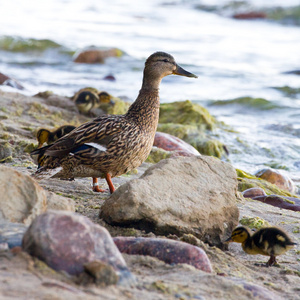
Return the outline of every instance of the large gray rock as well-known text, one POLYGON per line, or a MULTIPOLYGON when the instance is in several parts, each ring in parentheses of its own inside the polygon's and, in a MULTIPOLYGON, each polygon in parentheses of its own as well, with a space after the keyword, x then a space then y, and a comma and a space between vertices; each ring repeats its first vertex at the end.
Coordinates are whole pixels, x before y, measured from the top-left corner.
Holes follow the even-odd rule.
POLYGON ((66 210, 75 211, 75 205, 73 200, 62 197, 52 192, 47 192, 34 180, 30 176, 17 171, 12 168, 0 166, 0 188, 1 192, 0 203, 0 220, 2 219, 11 222, 22 223, 29 225, 35 217, 49 209, 66 210))
POLYGON ((51 267, 56 270, 62 270, 67 272, 72 275, 77 275, 83 272, 86 268, 96 276, 97 271, 92 271, 91 263, 98 265, 102 263, 112 267, 122 280, 131 275, 121 254, 112 239, 109 233, 105 228, 91 222, 88 218, 75 213, 59 211, 49 211, 36 218, 26 232, 23 238, 22 245, 23 250, 45 262, 51 267))
POLYGON ((238 224, 239 213, 236 204, 237 183, 236 172, 231 165, 213 157, 202 156, 200 157, 180 157, 163 160, 150 168, 138 179, 133 180, 123 185, 107 199, 101 208, 100 217, 110 224, 128 225, 137 227, 163 235, 173 234, 182 235, 186 233, 191 233, 204 241, 213 245, 222 246, 222 241, 229 236, 234 227, 238 224))

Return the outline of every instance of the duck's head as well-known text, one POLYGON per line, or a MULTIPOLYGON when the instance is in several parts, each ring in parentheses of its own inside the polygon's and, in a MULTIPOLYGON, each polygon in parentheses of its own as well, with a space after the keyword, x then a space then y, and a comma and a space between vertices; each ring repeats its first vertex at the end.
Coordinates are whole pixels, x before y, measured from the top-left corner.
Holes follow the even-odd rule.
POLYGON ((38 148, 42 147, 43 144, 48 142, 50 134, 50 131, 46 129, 42 129, 44 128, 40 129, 39 129, 37 133, 37 138, 39 145, 38 143, 38 148))
POLYGON ((161 79, 166 76, 174 74, 175 75, 197 78, 197 76, 185 70, 176 63, 174 58, 170 54, 163 52, 155 52, 146 60, 144 72, 144 77, 148 77, 153 80, 157 79, 161 79))
POLYGON ((114 104, 114 101, 112 100, 112 96, 106 92, 101 92, 97 95, 99 96, 99 100, 100 104, 104 103, 109 104, 114 104))
POLYGON ((231 235, 232 236, 225 241, 227 242, 231 242, 244 243, 250 236, 251 235, 249 229, 241 226, 234 229, 231 235))
POLYGON ((91 91, 83 91, 79 93, 78 93, 75 98, 74 100, 77 107, 80 112, 85 113, 89 112, 93 107, 94 107, 95 103, 99 102, 99 98, 97 94, 91 91))

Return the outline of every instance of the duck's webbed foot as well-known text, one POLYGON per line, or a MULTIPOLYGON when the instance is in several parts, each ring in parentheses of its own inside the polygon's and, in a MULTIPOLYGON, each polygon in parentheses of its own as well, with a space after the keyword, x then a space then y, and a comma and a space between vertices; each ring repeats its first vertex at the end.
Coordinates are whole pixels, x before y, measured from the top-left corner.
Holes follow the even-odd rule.
POLYGON ((271 255, 269 261, 265 264, 269 267, 275 265, 277 265, 278 264, 276 260, 276 257, 273 255, 271 255))
POLYGON ((106 192, 106 190, 104 189, 100 189, 99 186, 98 182, 98 178, 93 178, 93 185, 92 190, 95 192, 106 192))

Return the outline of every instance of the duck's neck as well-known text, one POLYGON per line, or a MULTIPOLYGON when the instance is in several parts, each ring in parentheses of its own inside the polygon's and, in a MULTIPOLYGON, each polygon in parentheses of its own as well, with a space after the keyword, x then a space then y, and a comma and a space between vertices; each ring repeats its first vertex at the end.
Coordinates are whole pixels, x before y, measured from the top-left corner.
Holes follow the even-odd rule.
POLYGON ((159 108, 160 104, 159 99, 159 86, 161 79, 152 81, 147 81, 144 76, 143 84, 138 96, 134 103, 130 107, 126 115, 134 120, 140 126, 144 126, 150 129, 155 131, 157 127, 159 115, 159 108))

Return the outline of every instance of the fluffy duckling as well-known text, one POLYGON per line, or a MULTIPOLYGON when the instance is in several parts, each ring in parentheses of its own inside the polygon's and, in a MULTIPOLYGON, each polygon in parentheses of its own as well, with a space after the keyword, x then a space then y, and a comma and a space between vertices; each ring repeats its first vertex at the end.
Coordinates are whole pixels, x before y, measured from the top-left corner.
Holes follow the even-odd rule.
POLYGON ((77 107, 80 113, 86 114, 90 112, 90 110, 97 106, 100 101, 97 92, 96 92, 92 90, 81 90, 75 94, 74 99, 75 104, 77 107))
POLYGON ((42 147, 44 143, 51 144, 53 143, 60 138, 70 132, 77 127, 70 125, 64 125, 53 131, 52 132, 47 129, 42 128, 38 130, 37 135, 38 144, 38 148, 42 147))
POLYGON ((80 90, 74 95, 73 100, 78 109, 80 113, 87 114, 94 108, 100 107, 102 105, 113 105, 114 101, 112 100, 112 96, 106 92, 102 91, 98 91, 97 89, 91 87, 87 87, 80 90))
POLYGON ((147 158, 152 148, 158 123, 160 103, 159 100, 159 86, 163 77, 173 74, 178 75, 197 78, 197 76, 189 72, 178 66, 173 57, 169 54, 162 52, 156 52, 149 57, 146 61, 144 71, 143 82, 138 96, 134 103, 130 106, 126 114, 122 115, 102 115, 91 121, 83 124, 51 145, 33 151, 31 155, 42 155, 44 158, 42 164, 33 176, 37 179, 48 178, 52 177, 66 179, 80 177, 105 178, 112 194, 115 190, 111 178, 121 175, 140 166, 147 158))
POLYGON ((242 243, 242 248, 246 253, 255 255, 259 254, 267 256, 271 256, 269 260, 266 264, 266 266, 271 266, 277 263, 276 256, 283 254, 287 251, 291 249, 295 244, 287 234, 280 229, 275 227, 270 227, 262 228, 252 234, 250 230, 246 227, 241 226, 234 229, 230 238, 225 242, 233 242, 242 243))

